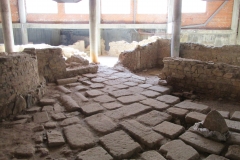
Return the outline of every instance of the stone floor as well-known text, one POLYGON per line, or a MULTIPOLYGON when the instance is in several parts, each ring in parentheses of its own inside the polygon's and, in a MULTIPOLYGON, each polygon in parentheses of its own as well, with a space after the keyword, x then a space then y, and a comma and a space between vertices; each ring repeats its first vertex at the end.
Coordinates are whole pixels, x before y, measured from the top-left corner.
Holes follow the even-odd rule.
POLYGON ((171 87, 159 86, 157 80, 135 75, 131 73, 118 71, 111 68, 100 66, 97 74, 86 74, 78 77, 75 82, 69 84, 67 80, 58 81, 62 85, 48 84, 45 95, 38 105, 28 109, 25 114, 19 115, 12 117, 13 121, 5 121, 0 124, 0 160, 11 159, 23 159, 74 160, 105 160, 120 159, 165 160, 225 160, 229 159, 240 160, 240 112, 236 111, 230 116, 229 112, 225 111, 220 112, 226 119, 227 124, 231 132, 231 136, 227 142, 219 142, 205 138, 188 130, 195 123, 204 120, 211 107, 188 100, 182 101, 177 97, 171 96, 171 87))

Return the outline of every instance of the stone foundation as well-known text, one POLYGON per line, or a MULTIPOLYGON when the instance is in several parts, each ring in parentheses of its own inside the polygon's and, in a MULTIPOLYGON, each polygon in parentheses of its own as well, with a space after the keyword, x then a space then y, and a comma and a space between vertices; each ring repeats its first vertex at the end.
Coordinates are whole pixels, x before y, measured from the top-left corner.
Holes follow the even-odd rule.
POLYGON ((37 58, 35 54, 28 54, 23 52, 21 53, 17 53, 11 54, 7 56, 0 56, 0 113, 0 118, 3 118, 9 115, 18 113, 30 106, 33 102, 35 98, 42 95, 42 86, 39 82, 38 68, 37 63, 37 58))
POLYGON ((239 100, 240 96, 240 67, 221 63, 205 62, 197 60, 180 58, 172 58, 168 57, 163 59, 164 67, 162 73, 162 77, 160 78, 166 79, 169 84, 173 86, 174 89, 179 89, 192 90, 201 93, 207 94, 218 97, 230 99, 234 99, 239 100))

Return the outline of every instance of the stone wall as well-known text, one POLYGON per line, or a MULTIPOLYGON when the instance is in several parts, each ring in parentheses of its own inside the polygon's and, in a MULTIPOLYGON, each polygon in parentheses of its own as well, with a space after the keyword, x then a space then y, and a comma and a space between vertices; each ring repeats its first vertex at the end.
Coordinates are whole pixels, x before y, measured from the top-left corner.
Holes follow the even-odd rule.
POLYGON ((240 67, 222 63, 205 62, 197 60, 180 58, 173 58, 167 57, 163 59, 164 65, 161 78, 166 79, 169 84, 173 86, 174 89, 182 89, 195 91, 199 93, 209 94, 210 95, 223 98, 239 100, 240 96, 240 67))
POLYGON ((206 46, 198 44, 188 43, 182 43, 181 46, 180 53, 180 57, 184 58, 195 59, 203 61, 207 61, 220 62, 229 64, 233 65, 237 65, 240 66, 240 46, 238 45, 228 45, 221 47, 216 47, 206 46))
POLYGON ((41 90, 41 84, 39 83, 39 79, 37 62, 37 58, 35 54, 28 54, 23 52, 21 53, 17 53, 11 54, 7 56, 0 56, 0 113, 0 118, 3 118, 9 115, 18 113, 25 109, 31 103, 32 97, 42 95, 41 90), (28 100, 28 104, 27 101, 25 101, 28 100))

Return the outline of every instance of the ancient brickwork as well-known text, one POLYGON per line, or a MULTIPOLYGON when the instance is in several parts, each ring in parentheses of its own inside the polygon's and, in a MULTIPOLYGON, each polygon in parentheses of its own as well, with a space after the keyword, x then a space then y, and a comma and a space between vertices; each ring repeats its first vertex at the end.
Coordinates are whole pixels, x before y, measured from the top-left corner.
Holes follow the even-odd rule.
POLYGON ((23 98, 25 98, 28 94, 35 95, 42 94, 40 93, 40 89, 36 90, 40 85, 38 72, 37 61, 36 55, 24 53, 22 52, 23 53, 19 53, 11 54, 7 56, 0 56, 0 111, 0 117, 5 117, 14 112, 18 112, 13 108, 20 104, 15 103, 15 101, 20 102, 18 101, 22 102, 23 106, 20 107, 25 107, 26 107, 26 103, 25 106, 24 106, 24 102, 23 98))
POLYGON ((221 97, 223 98, 238 99, 240 98, 240 67, 221 63, 205 62, 197 60, 180 58, 172 58, 168 57, 163 59, 164 65, 163 72, 161 77, 167 79, 168 83, 176 89, 183 89, 192 90, 201 93, 212 94, 210 95, 221 97))
POLYGON ((229 64, 233 65, 237 65, 240 66, 240 46, 238 45, 228 45, 221 47, 214 47, 197 44, 189 43, 182 43, 181 46, 180 53, 180 57, 184 58, 195 59, 203 61, 207 61, 220 62, 229 64))

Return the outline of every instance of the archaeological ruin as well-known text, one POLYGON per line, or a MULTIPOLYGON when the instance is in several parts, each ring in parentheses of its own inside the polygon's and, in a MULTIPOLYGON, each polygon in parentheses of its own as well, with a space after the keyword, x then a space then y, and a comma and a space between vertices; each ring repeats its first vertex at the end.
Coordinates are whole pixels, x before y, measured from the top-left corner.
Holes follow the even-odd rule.
POLYGON ((104 0, 0 0, 1 23, 0 28, 0 160, 16 160, 20 159, 37 160, 144 160, 240 160, 240 154, 240 0, 104 0))

